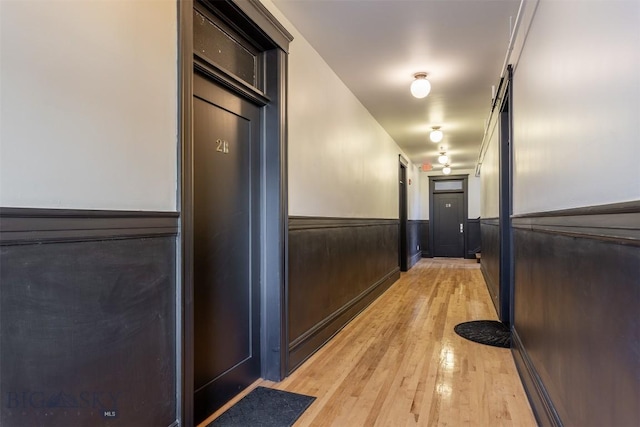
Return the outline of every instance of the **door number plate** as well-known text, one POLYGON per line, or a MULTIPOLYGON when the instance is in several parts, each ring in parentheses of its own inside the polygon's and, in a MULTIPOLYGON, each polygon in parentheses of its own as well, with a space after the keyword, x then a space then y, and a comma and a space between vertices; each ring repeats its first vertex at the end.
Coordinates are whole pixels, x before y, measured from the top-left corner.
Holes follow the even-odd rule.
POLYGON ((217 146, 216 151, 224 154, 228 154, 229 152, 229 145, 228 141, 217 139, 216 142, 217 146))

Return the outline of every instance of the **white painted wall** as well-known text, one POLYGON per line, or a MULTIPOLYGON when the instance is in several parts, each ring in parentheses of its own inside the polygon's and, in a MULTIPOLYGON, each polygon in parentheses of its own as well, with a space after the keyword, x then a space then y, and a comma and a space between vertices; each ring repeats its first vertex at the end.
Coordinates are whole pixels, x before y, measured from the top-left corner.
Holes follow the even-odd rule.
POLYGON ((407 169, 408 184, 407 189, 408 197, 408 219, 413 220, 421 219, 421 200, 420 200, 422 188, 420 168, 418 165, 410 164, 407 169))
MULTIPOLYGON (((481 191, 481 182, 480 178, 475 176, 475 170, 453 170, 452 175, 468 175, 468 186, 467 190, 468 206, 468 219, 477 219, 480 215, 481 191)), ((425 220, 429 220, 429 176, 444 176, 440 171, 431 171, 429 172, 419 172, 420 187, 419 202, 420 206, 419 215, 419 219, 425 220)))
MULTIPOLYGON (((289 145, 289 214, 293 216, 358 217, 363 218, 398 218, 398 155, 402 153, 397 145, 284 15, 268 0, 261 1, 295 37, 290 46, 289 65, 288 107, 289 145)), ((416 219, 419 207, 413 197, 409 196, 409 219, 416 219)), ((417 185, 411 185, 409 194, 417 194, 417 185)), ((412 164, 407 172, 410 177, 414 168, 412 164)))
MULTIPOLYGON (((519 214, 636 200, 640 198, 640 1, 550 1, 542 0, 539 4, 514 75, 514 142, 515 148, 514 213, 519 214)), ((482 174, 486 171, 483 163, 482 174)))
POLYGON ((177 130, 177 28, 176 3, 172 0, 136 1, 25 1, 3 0, 0 4, 1 69, 0 142, 0 206, 58 208, 176 210, 177 130))
POLYGON ((482 163, 481 172, 481 203, 480 214, 482 218, 498 218, 499 214, 499 129, 497 117, 495 115, 489 129, 489 140, 485 155, 482 163))

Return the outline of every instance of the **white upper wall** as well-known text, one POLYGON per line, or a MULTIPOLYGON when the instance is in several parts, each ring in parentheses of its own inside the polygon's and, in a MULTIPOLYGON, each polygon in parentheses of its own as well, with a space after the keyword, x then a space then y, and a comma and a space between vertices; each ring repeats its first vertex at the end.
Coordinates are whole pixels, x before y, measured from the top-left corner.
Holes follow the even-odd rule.
POLYGON ((0 150, 0 206, 19 207, 155 210, 176 210, 177 132, 177 31, 176 2, 171 0, 150 1, 0 1, 1 61, 0 150))
POLYGON ((539 4, 514 75, 514 147, 515 151, 514 214, 520 214, 635 200, 640 200, 640 1, 548 1, 542 0, 539 4))
POLYGON ((499 215, 499 131, 497 115, 493 119, 489 131, 489 140, 485 155, 482 163, 481 172, 481 206, 480 213, 482 218, 497 218, 499 215))
MULTIPOLYGON (((262 0, 264 4, 293 35, 295 39, 290 45, 288 82, 288 120, 289 214, 293 216, 359 217, 364 218, 398 218, 398 157, 402 152, 397 145, 305 39, 277 8, 269 0, 262 0)), ((409 188, 409 218, 414 219, 418 216, 412 194, 417 194, 417 186, 412 184, 409 188)), ((406 171, 410 177, 413 166, 406 171)))
POLYGON ((421 206, 421 197, 422 187, 420 170, 419 165, 409 164, 407 171, 408 182, 407 189, 407 200, 408 198, 407 209, 408 219, 414 220, 421 219, 422 215, 421 206))

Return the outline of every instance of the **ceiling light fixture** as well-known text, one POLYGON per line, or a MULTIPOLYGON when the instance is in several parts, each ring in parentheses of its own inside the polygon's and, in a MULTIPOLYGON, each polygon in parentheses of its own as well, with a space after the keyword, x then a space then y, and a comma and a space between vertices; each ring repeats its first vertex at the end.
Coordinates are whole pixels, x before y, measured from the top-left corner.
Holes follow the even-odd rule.
POLYGON ((443 133, 440 129, 440 126, 433 126, 431 131, 430 134, 430 140, 435 143, 442 141, 443 137, 443 133))
POLYGON ((426 79, 427 73, 425 72, 421 72, 414 74, 415 79, 412 83, 410 89, 413 96, 417 98, 425 98, 429 93, 431 89, 431 83, 426 79))
POLYGON ((448 175, 451 173, 451 168, 448 163, 446 164, 445 164, 442 170, 443 174, 448 175))
POLYGON ((446 151, 442 150, 442 146, 441 149, 440 155, 438 158, 438 162, 443 165, 448 163, 449 159, 450 158, 446 155, 446 151))

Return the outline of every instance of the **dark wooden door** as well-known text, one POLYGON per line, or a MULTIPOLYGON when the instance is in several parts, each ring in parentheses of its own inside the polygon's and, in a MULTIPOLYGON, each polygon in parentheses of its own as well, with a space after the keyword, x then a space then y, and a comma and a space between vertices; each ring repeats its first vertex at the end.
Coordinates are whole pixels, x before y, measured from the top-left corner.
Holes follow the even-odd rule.
POLYGON ((196 423, 202 421, 216 409, 260 376, 259 332, 259 278, 258 273, 259 225, 256 207, 259 202, 258 171, 260 119, 260 108, 196 74, 194 78, 194 150, 193 154, 194 208, 194 406, 196 423))
POLYGON ((437 193, 433 195, 434 209, 434 256, 447 257, 464 257, 464 231, 463 227, 464 221, 464 193, 437 193))

